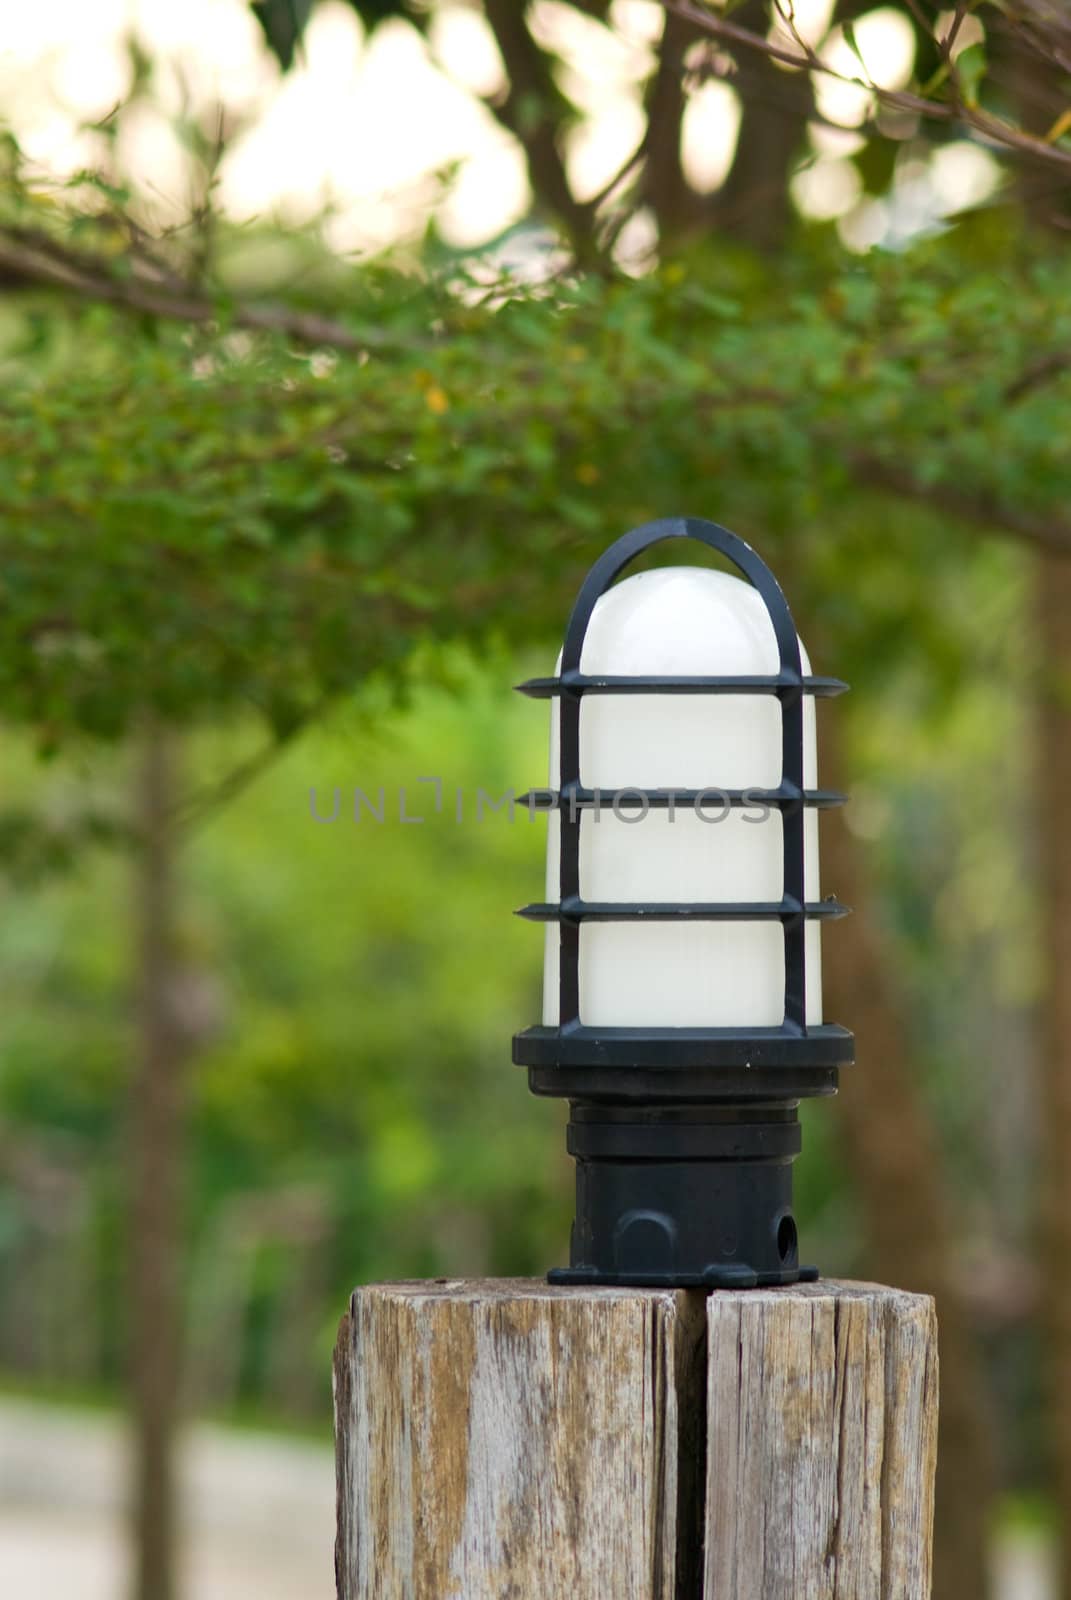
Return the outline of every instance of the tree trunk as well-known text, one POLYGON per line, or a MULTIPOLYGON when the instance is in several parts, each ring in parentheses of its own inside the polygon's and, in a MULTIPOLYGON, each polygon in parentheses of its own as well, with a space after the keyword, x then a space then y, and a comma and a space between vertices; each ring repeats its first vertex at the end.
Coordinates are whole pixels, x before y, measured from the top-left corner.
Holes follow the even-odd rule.
MULTIPOLYGON (((1038 1263, 1051 1483, 1060 1538, 1058 1598, 1071 1600, 1071 1286, 1066 1279, 1071 1253, 1071 1164, 1068 1160, 1068 1132, 1071 1122, 1071 798, 1071 560, 1047 552, 1038 558, 1036 610, 1040 645, 1039 680, 1035 704, 1037 747, 1035 769, 1041 908, 1042 988, 1038 1093, 1041 1129, 1038 1263)), ((1025 129, 1041 138, 1066 107, 1065 77, 1056 62, 1046 63, 1040 52, 1026 47, 1016 27, 997 22, 990 43, 992 75, 1018 109, 1025 129)), ((1061 248, 1068 227, 1069 188, 1024 163, 1016 173, 1017 196, 1029 223, 1061 248)))
MULTIPOLYGON (((988 1521, 994 1493, 994 1457, 987 1397, 966 1313, 954 1282, 954 1235, 940 1181, 940 1155, 932 1125, 910 1076, 910 1045, 886 954, 865 908, 874 902, 859 850, 839 813, 822 823, 822 885, 856 910, 850 926, 832 930, 823 942, 825 1014, 855 1030, 857 1065, 843 1072, 837 1101, 844 1151, 866 1221, 869 1255, 877 1276, 900 1287, 932 1294, 937 1302, 942 1374, 934 1562, 934 1600, 982 1597, 988 1592, 988 1521)), ((834 716, 822 720, 822 778, 833 787, 850 788, 834 716)))
POLYGON ((528 173, 537 208, 557 219, 568 235, 578 258, 587 259, 592 250, 593 207, 576 199, 569 185, 561 143, 564 128, 566 104, 554 81, 551 59, 540 47, 528 29, 525 5, 518 0, 484 0, 484 12, 507 70, 508 88, 503 98, 486 102, 497 119, 517 138, 524 151, 528 173))
POLYGON ((135 1600, 175 1600, 176 1508, 174 1457, 180 1370, 181 1289, 180 1190, 182 1159, 183 1094, 182 1090, 183 1038, 174 1004, 175 948, 173 867, 175 846, 173 750, 161 728, 149 723, 142 732, 135 799, 141 836, 136 868, 136 947, 138 1026, 138 1057, 132 1089, 131 1126, 131 1280, 130 1377, 133 1417, 133 1510, 136 1553, 134 1583, 135 1600))
MULTIPOLYGON (((770 253, 783 242, 793 216, 788 187, 795 165, 805 148, 806 125, 815 107, 810 73, 787 72, 765 57, 739 51, 733 83, 741 98, 742 117, 734 161, 724 184, 711 199, 710 221, 731 237, 770 253)), ((764 0, 750 0, 733 10, 734 23, 765 33, 771 12, 764 0)))
POLYGON ((1059 1595, 1071 1598, 1071 1373, 1071 1166, 1067 1155, 1071 1121, 1071 803, 1071 561, 1045 555, 1038 568, 1038 613, 1043 677, 1038 695, 1036 782, 1040 843, 1044 981, 1039 1095, 1042 1148, 1042 1170, 1040 1275, 1056 1525, 1063 1532, 1059 1595))
POLYGON ((671 13, 666 13, 657 68, 648 85, 645 109, 647 117, 646 154, 641 188, 644 199, 655 215, 663 247, 695 224, 700 199, 688 184, 682 165, 682 121, 687 99, 684 82, 684 60, 689 44, 698 36, 694 27, 671 13))

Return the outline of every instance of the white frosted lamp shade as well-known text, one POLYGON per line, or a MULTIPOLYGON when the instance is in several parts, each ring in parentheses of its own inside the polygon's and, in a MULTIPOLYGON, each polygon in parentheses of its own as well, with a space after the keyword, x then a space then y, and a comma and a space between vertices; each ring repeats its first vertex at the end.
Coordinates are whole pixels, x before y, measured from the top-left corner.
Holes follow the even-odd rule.
MULTIPOLYGON (((585 902, 780 902, 785 891, 782 814, 777 808, 727 807, 717 791, 776 788, 782 779, 782 704, 773 694, 585 694, 580 707, 580 781, 603 794, 598 812, 581 811, 579 847, 580 896, 585 902), (612 797, 631 789, 708 790, 699 815, 689 801, 669 809, 611 806, 612 797)), ((579 1021, 593 1027, 779 1027, 785 1019, 785 933, 780 920, 757 921, 584 921, 579 934, 579 1021)), ((579 669, 588 676, 775 676, 782 665, 772 622, 758 590, 739 578, 705 568, 678 566, 633 575, 611 587, 595 604, 584 640, 579 669)), ((822 1021, 819 925, 809 920, 806 929, 806 1023, 822 1021)), ((547 926, 543 1022, 552 1027, 559 1023, 559 925, 547 926)), ((819 899, 817 816, 808 808, 804 822, 804 884, 806 901, 819 899)), ((803 783, 807 789, 817 785, 814 700, 807 694, 803 706, 803 783)), ((548 816, 547 902, 559 899, 560 812, 548 816)), ((559 788, 560 701, 551 701, 550 788, 559 788)), ((801 643, 802 671, 811 672, 801 643)))

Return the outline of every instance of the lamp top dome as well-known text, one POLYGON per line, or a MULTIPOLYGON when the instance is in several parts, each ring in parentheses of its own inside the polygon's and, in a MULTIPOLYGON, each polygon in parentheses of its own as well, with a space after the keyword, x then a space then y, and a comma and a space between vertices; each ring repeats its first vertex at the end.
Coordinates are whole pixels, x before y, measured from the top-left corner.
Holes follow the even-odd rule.
MULTIPOLYGON (((681 564, 633 574, 612 586, 596 602, 584 640, 580 669, 589 674, 726 675, 764 675, 778 672, 779 656, 773 625, 759 591, 743 579, 709 568, 681 564)), ((803 671, 811 667, 801 646, 803 671)))

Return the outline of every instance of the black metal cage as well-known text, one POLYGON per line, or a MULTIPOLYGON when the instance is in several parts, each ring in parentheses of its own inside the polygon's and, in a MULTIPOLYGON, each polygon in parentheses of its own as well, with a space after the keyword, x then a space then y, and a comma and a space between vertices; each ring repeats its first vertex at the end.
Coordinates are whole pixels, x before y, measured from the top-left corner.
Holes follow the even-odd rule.
MULTIPOLYGON (((526 905, 519 915, 559 925, 559 1025, 530 1027, 514 1037, 513 1059, 527 1067, 531 1091, 572 1101, 568 1146, 577 1159, 577 1213, 569 1268, 550 1275, 562 1281, 735 1285, 792 1281, 815 1273, 798 1265, 789 1165, 800 1145, 796 1110, 800 1097, 835 1093, 838 1067, 853 1060, 853 1036, 839 1025, 807 1025, 806 921, 844 915, 837 900, 805 901, 804 811, 843 803, 837 792, 804 788, 804 695, 833 696, 847 688, 839 679, 803 675, 798 635, 785 596, 769 568, 746 542, 714 522, 677 517, 646 524, 623 535, 594 563, 581 587, 565 633, 560 674, 519 685, 527 696, 560 699, 560 789, 532 791, 528 802, 560 813, 559 900, 526 905), (765 804, 782 815, 783 893, 775 902, 590 902, 580 894, 581 818, 601 797, 581 784, 580 711, 585 695, 774 695, 781 708, 782 766, 780 782, 771 789, 717 790, 719 802, 735 807, 765 804), (585 1024, 580 1006, 580 930, 585 921, 778 921, 784 934, 784 1015, 780 1025, 763 1027, 610 1027, 585 1024), (654 545, 676 539, 696 540, 726 557, 759 593, 772 625, 779 657, 778 671, 770 676, 624 676, 584 674, 580 661, 595 604, 629 563, 654 545)), ((694 805, 711 791, 630 788, 619 803, 653 808, 694 805)))

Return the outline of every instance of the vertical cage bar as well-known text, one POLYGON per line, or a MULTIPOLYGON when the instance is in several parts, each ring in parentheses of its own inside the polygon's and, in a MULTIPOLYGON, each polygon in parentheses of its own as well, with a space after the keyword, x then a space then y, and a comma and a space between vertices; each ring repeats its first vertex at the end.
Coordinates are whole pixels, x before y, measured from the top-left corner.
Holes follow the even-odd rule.
POLYGON ((800 799, 782 810, 784 895, 798 902, 802 913, 784 925, 785 997, 785 1023, 804 1029, 806 1024, 806 934, 804 869, 805 861, 805 808, 803 804, 803 696, 801 690, 792 690, 781 697, 782 743, 782 781, 799 789, 800 799))
MULTIPOLYGON (((568 796, 567 802, 558 806, 558 824, 560 832, 559 897, 561 905, 580 896, 579 871, 580 831, 582 811, 576 804, 575 794, 580 782, 580 719, 581 697, 576 693, 563 692, 560 702, 559 731, 559 782, 563 796, 568 796)), ((580 924, 562 917, 559 921, 559 1028, 579 1022, 579 976, 580 924)))

